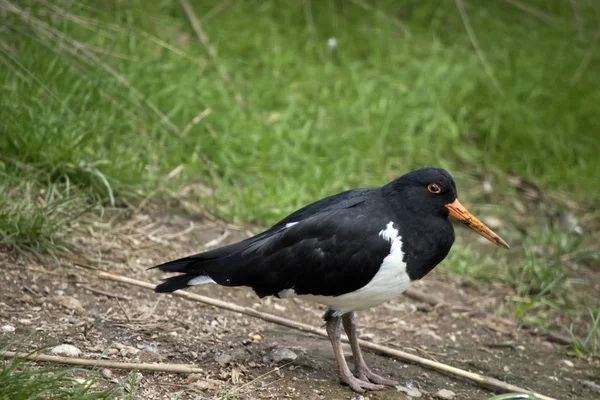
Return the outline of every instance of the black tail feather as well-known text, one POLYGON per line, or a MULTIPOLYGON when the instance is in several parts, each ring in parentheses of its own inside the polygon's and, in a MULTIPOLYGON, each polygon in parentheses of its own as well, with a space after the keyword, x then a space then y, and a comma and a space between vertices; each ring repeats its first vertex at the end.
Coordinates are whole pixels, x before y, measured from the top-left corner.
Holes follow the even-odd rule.
POLYGON ((164 280, 164 282, 156 286, 154 290, 158 293, 170 293, 178 290, 187 288, 189 281, 193 279, 197 275, 183 274, 184 275, 179 275, 168 278, 164 280))
POLYGON ((175 272, 188 273, 191 266, 198 263, 203 260, 197 256, 199 255, 190 256, 174 260, 148 268, 151 269, 158 269, 164 272, 175 272))
POLYGON ((190 259, 181 259, 172 261, 159 265, 152 267, 151 269, 157 268, 163 272, 187 272, 190 265, 190 259))
POLYGON ((176 290, 188 288, 190 281, 199 276, 207 276, 215 283, 228 286, 237 286, 245 284, 244 281, 237 283, 239 280, 238 271, 243 270, 245 266, 251 261, 235 253, 246 244, 240 243, 231 245, 194 255, 178 259, 161 264, 151 268, 157 268, 163 272, 180 273, 179 275, 168 278, 162 283, 155 288, 155 292, 172 292, 176 290))
POLYGON ((203 259, 196 256, 192 256, 175 260, 158 265, 151 268, 157 268, 163 272, 180 273, 180 275, 167 278, 159 285, 155 288, 155 292, 172 292, 180 289, 184 289, 191 285, 188 283, 195 278, 201 276, 205 276, 209 277, 216 283, 228 286, 231 286, 231 280, 241 266, 241 264, 233 263, 229 264, 223 259, 203 259))

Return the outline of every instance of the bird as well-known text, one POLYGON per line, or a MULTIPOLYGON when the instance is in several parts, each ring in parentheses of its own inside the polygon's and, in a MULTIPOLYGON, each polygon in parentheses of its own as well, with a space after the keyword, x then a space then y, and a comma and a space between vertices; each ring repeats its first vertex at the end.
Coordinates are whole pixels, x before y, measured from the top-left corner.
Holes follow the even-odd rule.
POLYGON ((296 297, 326 306, 325 325, 338 367, 340 381, 359 393, 396 386, 397 382, 374 373, 366 364, 359 346, 355 312, 362 311, 398 297, 415 282, 423 278, 447 256, 455 240, 454 228, 449 218, 457 220, 498 246, 509 249, 508 244, 474 216, 459 202, 454 178, 445 170, 440 168, 423 168, 405 174, 383 186, 349 190, 321 199, 294 212, 263 232, 233 244, 153 266, 163 272, 179 274, 167 278, 155 288, 155 292, 166 293, 198 285, 213 284, 233 287, 242 286, 251 287, 259 297, 272 296, 283 299, 296 297), (341 341, 342 327, 348 337, 353 355, 354 374, 344 358, 341 341))

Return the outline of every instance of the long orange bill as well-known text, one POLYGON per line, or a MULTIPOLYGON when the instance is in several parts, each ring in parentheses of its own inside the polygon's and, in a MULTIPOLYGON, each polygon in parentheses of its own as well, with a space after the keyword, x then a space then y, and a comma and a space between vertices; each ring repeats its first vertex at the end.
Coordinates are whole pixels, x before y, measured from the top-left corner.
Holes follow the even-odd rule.
POLYGON ((490 229, 475 217, 456 199, 454 202, 446 205, 449 211, 449 216, 464 224, 490 241, 495 244, 506 249, 510 248, 508 244, 490 229))

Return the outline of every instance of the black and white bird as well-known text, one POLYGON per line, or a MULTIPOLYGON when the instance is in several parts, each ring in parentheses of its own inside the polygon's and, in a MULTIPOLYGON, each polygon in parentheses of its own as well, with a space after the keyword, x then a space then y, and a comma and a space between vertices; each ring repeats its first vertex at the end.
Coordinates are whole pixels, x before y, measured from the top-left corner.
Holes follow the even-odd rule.
POLYGON ((339 368, 340 379, 355 391, 377 390, 397 383, 372 372, 366 365, 359 346, 354 313, 380 304, 400 295, 417 280, 421 279, 446 257, 455 240, 454 229, 448 217, 456 219, 497 245, 509 249, 508 244, 468 212, 458 200, 455 182, 446 170, 434 168, 425 168, 408 173, 381 187, 350 190, 322 199, 293 213, 262 233, 234 244, 165 263, 156 267, 165 272, 179 273, 156 287, 156 292, 171 292, 191 286, 209 284, 251 287, 259 297, 272 296, 280 298, 297 297, 326 305, 329 309, 325 315, 326 327, 339 368), (353 375, 344 359, 340 337, 342 324, 349 339, 354 357, 355 370, 353 375))

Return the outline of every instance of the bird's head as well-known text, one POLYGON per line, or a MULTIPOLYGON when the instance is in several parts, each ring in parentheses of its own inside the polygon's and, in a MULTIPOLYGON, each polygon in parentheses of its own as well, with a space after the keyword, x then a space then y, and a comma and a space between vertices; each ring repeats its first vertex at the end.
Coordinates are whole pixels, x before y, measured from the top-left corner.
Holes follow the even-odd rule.
POLYGON ((453 178, 446 170, 438 168, 423 168, 406 174, 386 185, 383 190, 393 197, 401 198, 407 210, 419 216, 438 216, 444 218, 450 217, 467 226, 498 246, 508 249, 508 244, 484 224, 475 217, 459 202, 455 183, 453 178))

